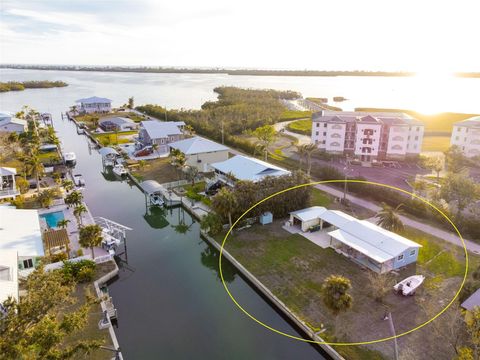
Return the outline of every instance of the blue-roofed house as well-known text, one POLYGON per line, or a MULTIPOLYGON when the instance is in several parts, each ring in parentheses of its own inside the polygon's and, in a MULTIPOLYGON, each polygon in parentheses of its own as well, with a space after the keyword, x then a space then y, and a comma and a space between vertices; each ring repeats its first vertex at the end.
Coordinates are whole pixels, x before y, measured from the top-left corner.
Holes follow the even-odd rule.
POLYGON ((87 98, 83 98, 76 101, 79 105, 78 111, 81 113, 88 113, 86 114, 95 113, 109 113, 111 110, 111 104, 112 100, 95 96, 87 98))
POLYGON ((168 144, 181 140, 183 137, 183 128, 186 124, 183 122, 166 122, 154 120, 150 120, 146 121, 142 121, 140 125, 138 137, 140 143, 144 146, 150 146, 154 144, 158 145, 157 153, 168 153, 168 144))
POLYGON ((174 142, 169 144, 170 149, 177 149, 185 155, 186 165, 197 168, 201 172, 206 172, 211 171, 210 164, 227 160, 229 156, 229 148, 223 145, 204 138, 202 137, 197 136, 190 138, 174 142))

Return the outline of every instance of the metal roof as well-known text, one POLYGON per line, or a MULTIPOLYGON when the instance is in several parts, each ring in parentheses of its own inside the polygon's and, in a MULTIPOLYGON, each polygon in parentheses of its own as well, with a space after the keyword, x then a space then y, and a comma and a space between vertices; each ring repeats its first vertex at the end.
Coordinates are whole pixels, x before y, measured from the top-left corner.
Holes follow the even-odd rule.
POLYGON ((231 173, 237 180, 247 180, 255 182, 261 180, 267 176, 278 176, 289 175, 291 172, 287 170, 257 159, 240 155, 237 155, 225 161, 211 164, 211 167, 225 174, 231 173))
POLYGON ((202 137, 197 136, 190 138, 171 143, 169 145, 172 149, 177 149, 186 155, 206 153, 222 151, 227 151, 230 149, 225 146, 202 137))
POLYGON ((98 97, 97 96, 93 96, 88 98, 83 98, 76 101, 78 103, 88 104, 91 103, 111 103, 112 101, 111 99, 98 97))
POLYGON ((0 176, 16 175, 17 173, 16 169, 15 168, 7 167, 0 167, 0 176))
POLYGON ((475 116, 473 117, 472 117, 456 123, 454 123, 454 126, 462 126, 476 128, 480 127, 480 116, 475 116))
POLYGON ((327 212, 323 213, 320 217, 322 220, 327 222, 339 228, 345 224, 350 221, 356 220, 357 219, 341 211, 337 210, 328 210, 327 212))
POLYGON ((183 122, 163 122, 155 120, 151 120, 147 121, 141 121, 141 127, 143 127, 150 137, 151 139, 166 138, 172 135, 181 135, 182 133, 179 127, 186 124, 183 122))
POLYGON ((328 211, 325 207, 318 206, 314 206, 300 210, 289 213, 302 221, 308 221, 320 218, 320 215, 328 211))
POLYGON ((141 188, 148 194, 154 194, 152 193, 160 192, 163 188, 157 181, 153 180, 147 180, 140 183, 141 188))
POLYGON ((476 291, 461 304, 461 307, 465 309, 470 311, 474 309, 474 307, 479 306, 480 308, 480 289, 477 289, 476 291))
POLYGON ((18 251, 19 256, 44 256, 44 251, 40 227, 38 212, 37 210, 27 210, 23 209, 19 210, 9 206, 0 206, 0 251, 7 250, 14 250, 18 251))
POLYGON ((128 124, 135 125, 135 123, 132 119, 124 117, 112 117, 108 118, 105 118, 99 121, 99 124, 102 124, 108 122, 115 124, 120 126, 127 123, 128 124))
POLYGON ((114 155, 118 156, 119 155, 117 151, 114 149, 110 147, 102 147, 102 148, 98 150, 99 154, 103 157, 107 156, 108 155, 114 155))

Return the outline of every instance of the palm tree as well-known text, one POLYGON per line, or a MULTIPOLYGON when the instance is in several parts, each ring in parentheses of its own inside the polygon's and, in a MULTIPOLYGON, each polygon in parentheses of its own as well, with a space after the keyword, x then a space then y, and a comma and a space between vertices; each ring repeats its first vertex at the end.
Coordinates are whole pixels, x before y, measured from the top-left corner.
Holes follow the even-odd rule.
POLYGON ((307 175, 310 176, 311 168, 311 157, 314 152, 318 151, 318 147, 313 143, 309 144, 306 144, 303 146, 304 150, 305 155, 306 153, 307 165, 307 175))
POLYGON ((91 248, 92 256, 93 260, 95 258, 94 253, 94 247, 100 245, 103 239, 102 236, 102 229, 99 225, 96 224, 92 225, 88 225, 80 228, 79 235, 79 243, 82 247, 87 248, 91 248))
POLYGON ((381 226, 389 231, 400 232, 404 230, 404 225, 401 220, 399 216, 404 213, 401 207, 404 204, 399 204, 395 209, 385 203, 380 204, 382 208, 376 215, 377 219, 378 217, 377 225, 381 226))
POLYGON ((65 203, 69 206, 71 205, 76 206, 80 205, 83 199, 83 196, 81 192, 77 191, 73 191, 65 197, 65 203))
POLYGON ((230 228, 232 227, 232 214, 237 206, 237 199, 234 193, 226 187, 224 187, 212 198, 212 208, 219 214, 227 214, 229 222, 230 228))
POLYGON ((305 149, 304 144, 300 145, 296 145, 298 156, 299 154, 299 168, 301 171, 302 167, 303 159, 304 159, 305 155, 305 149))
POLYGON ((83 224, 82 214, 87 212, 87 208, 82 204, 75 206, 73 213, 76 218, 78 223, 81 225, 83 224))
POLYGON ((325 305, 333 314, 335 318, 335 322, 334 333, 338 330, 337 322, 339 314, 346 311, 352 307, 353 299, 351 295, 347 292, 351 289, 351 284, 350 280, 342 276, 338 275, 331 275, 325 279, 322 285, 322 298, 325 305))
POLYGON ((35 174, 37 189, 37 193, 40 193, 40 181, 39 183, 40 174, 43 173, 44 169, 43 165, 38 156, 37 152, 32 149, 31 153, 27 157, 25 160, 26 172, 30 174, 35 174))
POLYGON ((144 160, 139 160, 138 165, 141 171, 142 170, 143 170, 146 164, 146 161, 144 160))
POLYGON ((67 179, 62 181, 62 185, 67 192, 68 192, 74 189, 74 185, 73 181, 67 179))
POLYGON ((193 166, 189 166, 187 167, 186 176, 189 181, 191 181, 193 187, 195 184, 195 180, 198 175, 199 171, 198 171, 197 167, 193 166))
POLYGON ((67 228, 69 222, 70 223, 71 221, 67 219, 62 219, 57 222, 57 227, 62 228, 62 229, 67 228))
POLYGON ((152 145, 152 149, 157 153, 158 156, 158 152, 157 152, 159 145, 157 143, 153 143, 152 145))
POLYGON ((51 189, 44 189, 38 196, 38 201, 39 201, 41 206, 44 207, 48 208, 52 203, 54 195, 55 195, 55 191, 51 189))

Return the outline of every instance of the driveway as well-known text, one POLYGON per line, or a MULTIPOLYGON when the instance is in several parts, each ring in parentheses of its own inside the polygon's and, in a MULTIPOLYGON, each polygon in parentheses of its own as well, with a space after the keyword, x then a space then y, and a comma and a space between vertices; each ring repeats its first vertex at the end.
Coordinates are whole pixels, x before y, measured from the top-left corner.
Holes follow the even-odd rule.
MULTIPOLYGON (((404 216, 400 216, 400 218, 404 224, 411 227, 432 235, 463 248, 463 245, 459 237, 456 233, 446 231, 404 216)), ((351 202, 357 205, 368 209, 377 212, 382 208, 374 203, 351 195, 347 194, 347 199, 351 202)), ((343 192, 324 184, 315 185, 316 188, 339 198, 343 198, 343 192)), ((470 240, 464 238, 464 240, 467 250, 476 254, 480 254, 480 245, 470 240)))
POLYGON ((298 145, 308 144, 311 143, 311 138, 308 136, 291 132, 286 129, 287 125, 297 120, 290 120, 292 121, 279 122, 273 125, 275 129, 277 132, 281 132, 287 135, 289 135, 298 139, 298 145))

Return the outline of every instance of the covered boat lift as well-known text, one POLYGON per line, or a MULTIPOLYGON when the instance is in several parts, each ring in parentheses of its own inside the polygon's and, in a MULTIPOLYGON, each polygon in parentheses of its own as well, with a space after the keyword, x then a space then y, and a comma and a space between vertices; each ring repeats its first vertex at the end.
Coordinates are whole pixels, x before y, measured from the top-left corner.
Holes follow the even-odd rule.
POLYGON ((98 150, 98 151, 102 157, 102 162, 103 166, 113 166, 120 155, 116 150, 110 147, 104 147, 98 150))

